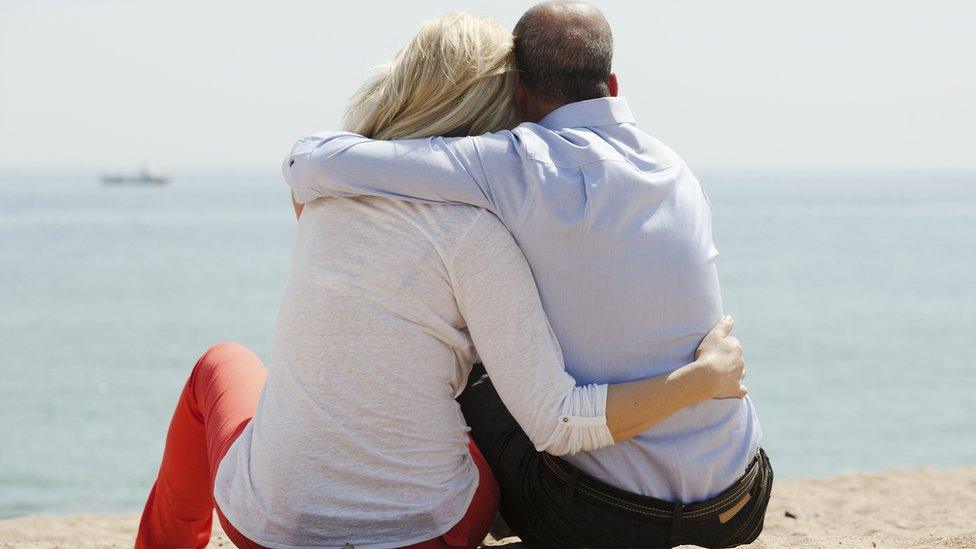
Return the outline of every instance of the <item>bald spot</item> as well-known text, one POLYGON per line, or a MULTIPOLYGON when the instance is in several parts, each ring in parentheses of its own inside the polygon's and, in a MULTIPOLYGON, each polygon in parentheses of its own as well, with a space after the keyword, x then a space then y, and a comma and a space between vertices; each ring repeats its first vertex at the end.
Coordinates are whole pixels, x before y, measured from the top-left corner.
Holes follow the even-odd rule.
POLYGON ((598 38, 604 35, 611 36, 611 30, 609 24, 601 12, 595 7, 587 2, 569 1, 556 1, 537 4, 524 13, 519 22, 520 26, 530 27, 541 33, 554 33, 558 34, 566 31, 577 32, 592 38, 598 38))

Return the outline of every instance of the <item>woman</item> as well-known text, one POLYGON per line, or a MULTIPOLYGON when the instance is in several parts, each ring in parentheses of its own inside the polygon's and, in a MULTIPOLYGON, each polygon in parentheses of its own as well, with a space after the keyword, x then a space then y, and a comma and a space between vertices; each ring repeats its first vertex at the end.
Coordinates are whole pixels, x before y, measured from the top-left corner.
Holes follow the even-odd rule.
MULTIPOLYGON (((508 409, 540 450, 561 454, 598 449, 642 431, 684 406, 710 398, 743 396, 741 348, 729 334, 731 319, 724 320, 702 343, 699 360, 668 376, 622 384, 578 387, 563 367, 562 355, 545 316, 529 267, 507 229, 490 213, 470 206, 414 204, 378 198, 319 200, 296 210, 300 220, 289 281, 277 322, 270 376, 253 354, 236 344, 221 344, 205 352, 189 377, 170 427, 159 476, 143 511, 136 547, 203 546, 208 542, 214 505, 224 529, 237 546, 302 547, 476 547, 485 537, 498 507, 497 485, 468 431, 456 401, 479 355, 508 409)), ((427 22, 396 58, 359 92, 348 112, 347 127, 357 133, 383 139, 480 134, 514 126, 511 36, 497 21, 457 13, 427 22)))

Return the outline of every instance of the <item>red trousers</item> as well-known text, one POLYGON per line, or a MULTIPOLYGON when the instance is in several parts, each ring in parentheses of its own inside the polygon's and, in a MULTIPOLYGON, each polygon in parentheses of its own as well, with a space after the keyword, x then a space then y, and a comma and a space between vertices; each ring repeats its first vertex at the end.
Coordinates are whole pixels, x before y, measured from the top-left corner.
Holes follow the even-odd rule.
MULTIPOLYGON (((227 536, 236 546, 244 548, 261 547, 240 534, 226 519, 214 503, 213 488, 217 467, 231 445, 252 418, 267 374, 262 362, 245 347, 232 343, 222 343, 212 347, 202 355, 193 369, 180 397, 169 428, 160 469, 143 511, 135 544, 135 548, 205 547, 209 541, 214 510, 227 536)), ((410 546, 416 549, 436 549, 460 547, 477 547, 488 533, 497 511, 499 497, 497 484, 486 462, 474 443, 470 441, 469 449, 480 475, 477 491, 464 517, 450 530, 438 538, 410 546)))

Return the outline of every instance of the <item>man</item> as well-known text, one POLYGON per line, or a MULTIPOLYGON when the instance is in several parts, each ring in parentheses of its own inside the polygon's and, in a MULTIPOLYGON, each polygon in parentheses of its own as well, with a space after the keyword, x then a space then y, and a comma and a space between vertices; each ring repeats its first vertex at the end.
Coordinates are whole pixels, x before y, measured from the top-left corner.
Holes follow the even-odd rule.
MULTIPOLYGON (((564 350, 566 367, 579 383, 612 383, 665 374, 689 362, 700 339, 722 315, 708 200, 687 166, 673 151, 638 129, 611 70, 612 36, 608 23, 594 7, 577 1, 535 5, 515 27, 515 53, 521 76, 515 100, 524 123, 512 131, 469 138, 375 141, 347 133, 327 133, 307 138, 285 162, 284 171, 297 203, 319 198, 365 195, 472 204, 494 212, 514 235, 533 270, 550 322, 564 350)), ((714 400, 687 407, 649 430, 614 446, 560 458, 536 451, 503 406, 488 379, 475 376, 460 400, 475 439, 499 480, 502 513, 518 535, 545 547, 651 547, 693 544, 715 547, 745 544, 760 534, 773 472, 759 447, 760 427, 749 398, 714 400)))

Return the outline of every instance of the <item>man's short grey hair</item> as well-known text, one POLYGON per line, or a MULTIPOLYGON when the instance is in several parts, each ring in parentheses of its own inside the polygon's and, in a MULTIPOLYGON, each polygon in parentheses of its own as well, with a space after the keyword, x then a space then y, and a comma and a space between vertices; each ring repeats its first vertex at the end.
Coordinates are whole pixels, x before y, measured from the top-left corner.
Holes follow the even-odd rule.
POLYGON ((611 72, 613 42, 610 27, 603 15, 594 6, 584 2, 564 1, 539 4, 527 11, 518 22, 514 31, 514 51, 523 84, 534 97, 546 103, 563 104, 609 96, 607 80, 611 72))

